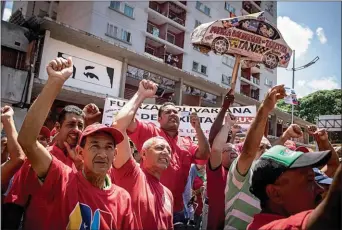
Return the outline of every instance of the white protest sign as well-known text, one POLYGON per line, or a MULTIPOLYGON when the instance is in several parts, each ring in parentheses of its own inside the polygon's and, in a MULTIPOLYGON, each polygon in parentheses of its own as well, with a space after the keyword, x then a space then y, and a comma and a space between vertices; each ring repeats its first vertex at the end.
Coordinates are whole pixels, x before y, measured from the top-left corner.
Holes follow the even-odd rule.
MULTIPOLYGON (((176 106, 179 112, 180 117, 179 136, 187 136, 191 137, 195 142, 196 140, 195 136, 196 134, 190 123, 190 116, 189 116, 191 112, 196 112, 200 119, 202 129, 207 138, 211 127, 220 109, 215 107, 206 107, 184 106, 176 106)), ((241 107, 234 107, 230 108, 230 112, 237 117, 237 124, 242 127, 242 132, 246 132, 255 116, 256 116, 256 106, 245 106, 241 107)), ((111 125, 115 116, 122 107, 126 104, 126 100, 118 99, 107 97, 105 101, 102 123, 106 125, 111 125)), ((143 104, 137 112, 136 117, 138 120, 146 122, 151 122, 159 126, 158 119, 158 110, 161 105, 147 104, 143 104)))

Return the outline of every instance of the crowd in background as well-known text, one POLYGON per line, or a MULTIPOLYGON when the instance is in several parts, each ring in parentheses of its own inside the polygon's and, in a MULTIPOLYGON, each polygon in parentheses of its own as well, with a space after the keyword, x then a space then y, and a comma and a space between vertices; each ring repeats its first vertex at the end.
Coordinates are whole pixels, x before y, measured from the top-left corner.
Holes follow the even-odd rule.
POLYGON ((159 126, 136 119, 135 114, 146 99, 155 97, 158 85, 151 81, 143 80, 139 83, 139 89, 114 118, 110 127, 101 124, 102 115, 97 105, 90 103, 82 109, 70 104, 61 110, 52 130, 47 127, 47 118, 52 105, 67 79, 72 75, 72 59, 55 58, 47 65, 48 80, 41 93, 29 109, 19 133, 15 129, 13 108, 7 106, 1 107, 1 180, 2 202, 2 229, 9 229, 254 229, 341 229, 341 196, 342 192, 341 147, 335 149, 329 141, 327 130, 311 126, 307 127, 309 134, 314 138, 319 151, 297 145, 292 139, 300 137, 304 134, 298 125, 292 124, 277 140, 270 142, 265 135, 269 115, 278 101, 286 96, 284 85, 272 87, 266 95, 245 137, 241 139, 237 134, 242 130, 236 123, 237 119, 227 111, 234 101, 234 90, 229 90, 207 138, 202 130, 200 120, 196 113, 190 114, 190 123, 196 134, 198 142, 194 143, 190 138, 178 136, 180 120, 176 106, 170 102, 161 105, 158 114, 159 126))

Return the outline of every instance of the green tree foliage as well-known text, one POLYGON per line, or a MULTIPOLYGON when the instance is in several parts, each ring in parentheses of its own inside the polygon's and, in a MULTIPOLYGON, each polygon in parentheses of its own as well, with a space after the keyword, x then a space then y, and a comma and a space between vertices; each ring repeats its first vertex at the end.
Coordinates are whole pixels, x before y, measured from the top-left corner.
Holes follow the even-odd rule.
MULTIPOLYGON (((319 115, 342 115, 342 89, 335 89, 333 90, 325 90, 317 91, 299 99, 299 105, 294 107, 294 115, 299 117, 309 122, 316 124, 319 115)), ((277 105, 277 107, 287 113, 291 113, 291 105, 284 102, 282 99, 277 105)))

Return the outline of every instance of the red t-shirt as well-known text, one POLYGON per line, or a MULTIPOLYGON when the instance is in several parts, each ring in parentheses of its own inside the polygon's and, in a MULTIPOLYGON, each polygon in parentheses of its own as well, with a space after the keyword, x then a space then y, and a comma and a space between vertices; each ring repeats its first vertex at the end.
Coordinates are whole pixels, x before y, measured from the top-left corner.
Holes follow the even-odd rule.
POLYGON ((256 230, 261 229, 265 230, 270 229, 306 229, 306 226, 308 218, 313 210, 307 210, 309 211, 304 211, 286 218, 283 216, 278 215, 274 214, 265 213, 261 213, 254 215, 254 217, 251 223, 247 226, 247 230, 256 230))
MULTIPOLYGON (((30 202, 27 208, 25 216, 24 229, 33 229, 37 230, 44 229, 42 223, 42 214, 46 214, 49 210, 49 208, 44 200, 40 198, 40 196, 35 194, 40 190, 41 186, 38 181, 37 176, 31 166, 30 162, 26 160, 20 169, 15 175, 14 178, 13 183, 8 194, 5 199, 5 203, 14 203, 21 206, 25 206, 28 201, 29 196, 31 196, 30 202)), ((75 171, 77 171, 75 167, 71 158, 67 157, 61 149, 54 145, 48 148, 49 153, 71 168, 75 171)))
POLYGON ((132 202, 133 210, 136 215, 138 229, 173 229, 173 210, 172 206, 173 202, 173 196, 169 189, 162 185, 158 179, 142 169, 139 166, 131 156, 130 158, 121 168, 117 169, 114 168, 112 172, 117 185, 127 190, 131 196, 132 202))
POLYGON ((203 160, 195 160, 195 154, 198 148, 198 146, 192 142, 191 138, 177 136, 173 138, 167 135, 168 134, 152 123, 148 123, 140 122, 136 120, 137 124, 137 128, 133 133, 129 133, 129 136, 139 152, 141 151, 143 143, 152 137, 160 136, 165 138, 168 142, 172 150, 172 158, 169 166, 163 173, 160 178, 160 182, 168 188, 172 193, 174 200, 174 212, 178 212, 184 210, 183 199, 182 194, 186 185, 191 163, 196 162, 203 164, 203 160))
MULTIPOLYGON (((198 193, 196 196, 196 202, 198 205, 196 209, 195 214, 199 216, 202 214, 203 204, 202 197, 202 193, 198 193)), ((193 183, 193 190, 197 190, 201 188, 204 184, 203 180, 198 176, 196 176, 193 183)))
POLYGON ((45 200, 48 205, 52 205, 50 216, 42 215, 42 219, 46 218, 45 225, 45 229, 55 229, 57 230, 64 229, 135 229, 135 221, 131 206, 131 200, 127 191, 113 184, 109 189, 103 190, 93 186, 90 182, 86 180, 81 171, 75 172, 54 157, 53 158, 47 176, 39 192, 40 198, 45 200))
POLYGON ((214 170, 210 169, 209 161, 206 168, 207 178, 207 196, 209 204, 208 217, 207 229, 224 229, 225 211, 225 189, 227 178, 228 170, 221 165, 214 170))

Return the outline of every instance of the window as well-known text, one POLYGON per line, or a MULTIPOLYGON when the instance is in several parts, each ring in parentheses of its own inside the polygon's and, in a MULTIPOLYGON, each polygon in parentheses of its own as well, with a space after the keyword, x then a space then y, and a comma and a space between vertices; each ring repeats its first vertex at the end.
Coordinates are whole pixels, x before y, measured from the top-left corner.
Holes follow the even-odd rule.
POLYGON ((201 65, 201 73, 206 74, 207 74, 207 67, 203 65, 201 65))
POLYGON ((120 29, 116 26, 110 23, 107 23, 107 32, 104 34, 106 35, 113 38, 123 41, 127 43, 131 43, 131 41, 132 37, 130 32, 123 29, 122 28, 120 29))
POLYGON ((110 7, 119 11, 120 9, 120 1, 111 1, 110 3, 110 7))
POLYGON ((173 34, 169 33, 167 33, 167 41, 173 44, 175 44, 175 36, 173 34))
POLYGON ((226 85, 230 85, 231 83, 232 77, 231 76, 227 76, 223 74, 222 73, 222 78, 221 82, 226 85))
POLYGON ((210 15, 210 7, 209 9, 206 5, 204 9, 205 14, 210 15))
POLYGON ((236 14, 236 9, 233 7, 227 2, 225 2, 225 9, 229 12, 235 14, 236 14))
POLYGON ((203 65, 201 65, 198 63, 194 61, 193 60, 192 70, 196 72, 203 73, 201 74, 207 75, 207 67, 203 65), (199 68, 200 66, 200 70, 199 68))
POLYGON ((131 41, 131 33, 123 29, 121 29, 121 38, 122 40, 127 42, 130 43, 131 41))
POLYGON ((210 16, 210 8, 205 5, 202 3, 198 1, 196 3, 196 8, 200 11, 209 16, 210 16))
POLYGON ((124 10, 124 14, 132 18, 133 18, 133 16, 134 8, 129 6, 126 4, 125 5, 124 10))
POLYGON ((121 6, 121 2, 119 1, 111 1, 110 4, 110 8, 115 10, 127 16, 127 17, 134 18, 134 8, 126 4, 123 5, 125 6, 121 6))
POLYGON ((222 59, 222 63, 232 68, 234 67, 235 61, 231 56, 223 56, 222 59))
POLYGON ((193 70, 198 71, 199 64, 197 62, 193 62, 192 67, 193 70))
POLYGON ((273 83, 272 81, 267 78, 265 78, 265 85, 272 87, 273 83))
POLYGON ((201 9, 201 7, 203 4, 201 2, 197 1, 196 3, 196 7, 197 9, 201 9))
POLYGON ((200 21, 196 20, 195 21, 195 27, 193 28, 196 28, 202 24, 200 21))

